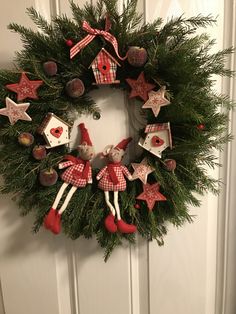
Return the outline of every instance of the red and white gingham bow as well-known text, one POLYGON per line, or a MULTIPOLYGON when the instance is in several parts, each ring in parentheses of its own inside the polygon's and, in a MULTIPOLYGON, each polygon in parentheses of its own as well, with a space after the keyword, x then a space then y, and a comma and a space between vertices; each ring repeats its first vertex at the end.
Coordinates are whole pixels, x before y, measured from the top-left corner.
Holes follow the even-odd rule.
POLYGON ((101 30, 92 28, 89 24, 88 22, 84 21, 82 25, 82 28, 89 33, 87 36, 70 49, 70 59, 72 59, 79 51, 85 47, 98 35, 103 36, 105 40, 109 41, 113 46, 116 53, 119 59, 124 60, 126 59, 126 55, 123 59, 119 54, 118 49, 118 43, 116 38, 111 34, 105 30, 101 30))

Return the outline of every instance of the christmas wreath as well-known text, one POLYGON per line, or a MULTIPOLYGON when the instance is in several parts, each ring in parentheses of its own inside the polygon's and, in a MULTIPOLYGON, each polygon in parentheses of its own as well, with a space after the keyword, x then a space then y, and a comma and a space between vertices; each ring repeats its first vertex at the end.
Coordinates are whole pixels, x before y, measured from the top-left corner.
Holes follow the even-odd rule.
POLYGON ((187 19, 183 17, 172 18, 163 27, 161 17, 149 24, 142 24, 142 16, 136 12, 137 0, 128 1, 121 14, 117 11, 117 0, 100 0, 94 5, 87 3, 83 9, 71 1, 73 20, 58 15, 50 25, 33 7, 26 11, 41 31, 34 31, 14 23, 9 24, 9 29, 20 34, 24 47, 22 51, 17 53, 15 70, 0 70, 0 140, 2 147, 0 154, 0 172, 4 179, 4 184, 1 188, 1 193, 12 193, 19 206, 22 216, 34 211, 36 218, 33 229, 36 233, 42 225, 55 234, 63 230, 66 235, 73 239, 83 236, 87 238, 94 236, 105 250, 105 258, 125 239, 134 243, 136 230, 147 240, 156 239, 161 246, 169 222, 179 227, 187 221, 191 222, 192 218, 188 211, 188 205, 200 206, 196 196, 209 190, 216 193, 220 182, 208 176, 206 165, 212 167, 218 165, 212 150, 219 149, 231 138, 227 133, 227 112, 232 105, 229 99, 212 91, 214 81, 211 75, 231 76, 232 72, 224 68, 224 58, 233 51, 229 48, 211 55, 209 51, 214 43, 206 34, 196 35, 198 27, 206 27, 216 22, 214 18, 199 16, 187 19), (92 160, 94 156, 94 142, 83 122, 83 113, 90 113, 98 120, 101 112, 89 93, 92 89, 103 88, 104 84, 127 91, 128 97, 139 99, 136 103, 146 118, 146 127, 139 130, 140 140, 135 144, 142 148, 142 153, 134 158, 128 166, 123 165, 121 160, 131 139, 127 138, 106 147, 102 154, 108 163, 103 169, 92 169, 92 160), (71 125, 79 114, 82 118, 77 130, 81 137, 80 146, 70 149, 69 145, 71 125), (219 106, 227 109, 220 112, 219 106))

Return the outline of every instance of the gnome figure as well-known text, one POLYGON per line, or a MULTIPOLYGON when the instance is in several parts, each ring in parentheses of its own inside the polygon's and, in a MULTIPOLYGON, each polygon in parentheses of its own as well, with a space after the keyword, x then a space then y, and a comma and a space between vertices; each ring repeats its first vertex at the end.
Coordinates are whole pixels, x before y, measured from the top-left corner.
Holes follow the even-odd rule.
POLYGON ((44 220, 44 226, 55 234, 60 233, 61 229, 61 216, 67 207, 70 200, 77 189, 78 188, 85 187, 88 183, 92 183, 92 172, 91 168, 90 161, 94 156, 94 148, 91 141, 89 136, 88 131, 85 127, 84 123, 80 123, 79 127, 81 134, 81 143, 78 147, 79 157, 77 158, 70 155, 66 155, 63 159, 68 160, 59 164, 59 169, 70 167, 66 170, 65 170, 61 176, 61 178, 64 182, 61 187, 50 210, 46 216, 44 220), (66 189, 70 185, 72 185, 60 209, 57 210, 58 205, 66 189))
POLYGON ((114 233, 118 230, 122 233, 134 233, 136 230, 136 225, 128 224, 121 219, 119 203, 118 202, 118 192, 126 190, 126 182, 125 177, 132 181, 132 176, 126 167, 121 164, 122 158, 125 152, 126 147, 131 140, 131 137, 123 140, 116 146, 110 145, 105 148, 102 155, 107 157, 109 162, 105 167, 101 169, 96 178, 99 182, 98 187, 104 191, 106 203, 111 213, 106 217, 105 222, 105 227, 109 232, 114 233), (114 206, 110 201, 109 194, 110 190, 114 192, 114 206))

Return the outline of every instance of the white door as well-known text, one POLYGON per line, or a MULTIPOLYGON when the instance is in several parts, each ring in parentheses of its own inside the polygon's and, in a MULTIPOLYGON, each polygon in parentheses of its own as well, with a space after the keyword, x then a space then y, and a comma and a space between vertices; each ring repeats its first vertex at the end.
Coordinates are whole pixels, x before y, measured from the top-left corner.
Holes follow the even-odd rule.
MULTIPOLYGON (((235 281, 229 276, 236 273, 230 261, 236 260, 232 237, 235 225, 235 215, 233 211, 234 197, 232 191, 236 183, 229 167, 232 163, 232 173, 236 171, 232 160, 236 153, 233 143, 222 157, 224 165, 220 175, 217 170, 211 175, 224 177, 228 184, 220 198, 209 194, 202 198, 202 207, 191 209, 192 214, 197 215, 195 223, 178 230, 170 226, 168 234, 165 239, 165 246, 159 248, 156 243, 147 243, 139 238, 136 247, 125 246, 115 250, 107 263, 103 263, 103 252, 98 246, 95 240, 80 239, 75 241, 68 240, 62 235, 55 237, 42 229, 37 235, 30 234, 34 217, 19 218, 16 206, 7 195, 0 197, 0 313, 11 314, 164 314, 236 314, 235 296, 235 281)), ((232 45, 235 35, 231 23, 234 19, 235 1, 209 0, 139 0, 138 7, 147 22, 161 15, 165 20, 168 16, 181 15, 184 11, 187 16, 192 16, 200 13, 218 15, 218 25, 208 31, 217 41, 216 50, 221 49, 223 44, 232 45)), ((33 26, 25 14, 25 9, 33 4, 48 20, 51 15, 66 13, 70 15, 68 0, 1 0, 0 5, 0 67, 11 68, 15 49, 19 50, 21 45, 18 35, 10 33, 6 28, 7 23, 14 21, 26 26, 33 26)), ((107 136, 96 136, 96 146, 101 150, 107 143, 113 143, 132 132, 128 124, 128 112, 121 110, 116 113, 114 108, 106 108, 110 98, 124 107, 125 103, 122 92, 111 91, 106 101, 98 91, 95 96, 100 106, 105 112, 99 126, 91 118, 85 117, 85 122, 95 135, 101 129, 101 125, 107 125, 101 132, 107 136), (111 118, 119 116, 115 138, 107 132, 112 123, 111 118)), ((233 96, 233 85, 226 80, 224 90, 233 96)), ((222 82, 218 81, 216 88, 221 91, 222 82)), ((76 0, 82 6, 85 0, 76 0)), ((234 132, 235 126, 232 122, 231 127, 234 132)), ((231 59, 231 67, 235 59, 231 59)), ((119 3, 122 10, 122 0, 119 3)))

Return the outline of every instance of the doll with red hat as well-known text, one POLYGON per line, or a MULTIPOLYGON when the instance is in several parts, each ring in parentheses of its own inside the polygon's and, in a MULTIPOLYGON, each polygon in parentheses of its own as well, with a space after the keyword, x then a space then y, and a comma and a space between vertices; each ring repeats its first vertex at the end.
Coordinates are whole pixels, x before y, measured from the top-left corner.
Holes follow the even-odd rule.
POLYGON ((78 147, 79 157, 77 158, 71 155, 66 155, 64 158, 66 161, 59 164, 59 169, 69 168, 62 173, 61 178, 64 182, 58 192, 54 202, 50 210, 46 216, 44 220, 44 226, 51 231, 56 234, 60 233, 61 227, 61 215, 66 209, 73 195, 79 187, 80 188, 85 187, 88 183, 92 183, 92 171, 90 161, 94 156, 94 148, 91 141, 89 136, 88 131, 85 127, 84 123, 80 123, 79 127, 81 134, 81 143, 78 147), (59 203, 66 189, 69 185, 72 185, 60 209, 57 210, 59 203))
POLYGON ((120 209, 118 201, 118 195, 119 191, 124 191, 126 188, 126 176, 130 181, 133 178, 127 168, 123 165, 121 163, 122 158, 129 143, 133 139, 129 138, 123 140, 116 146, 110 145, 106 146, 103 152, 103 156, 107 157, 109 163, 105 167, 101 169, 96 178, 99 180, 98 187, 104 191, 105 199, 107 205, 110 211, 109 215, 105 218, 105 227, 109 232, 114 233, 118 231, 122 233, 134 233, 136 230, 136 226, 132 224, 127 224, 121 217, 120 213, 120 209), (114 194, 114 206, 110 201, 110 197, 109 193, 111 190, 114 194))

